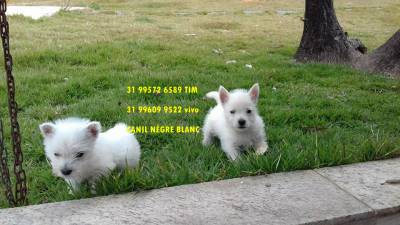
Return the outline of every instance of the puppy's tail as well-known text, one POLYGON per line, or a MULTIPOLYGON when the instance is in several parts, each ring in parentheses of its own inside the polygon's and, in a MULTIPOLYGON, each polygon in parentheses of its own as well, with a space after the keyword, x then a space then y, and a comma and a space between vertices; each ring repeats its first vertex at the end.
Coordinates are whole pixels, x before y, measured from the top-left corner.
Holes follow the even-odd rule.
POLYGON ((219 105, 220 103, 219 95, 217 91, 211 91, 213 92, 208 92, 206 95, 206 97, 210 99, 214 99, 219 105))

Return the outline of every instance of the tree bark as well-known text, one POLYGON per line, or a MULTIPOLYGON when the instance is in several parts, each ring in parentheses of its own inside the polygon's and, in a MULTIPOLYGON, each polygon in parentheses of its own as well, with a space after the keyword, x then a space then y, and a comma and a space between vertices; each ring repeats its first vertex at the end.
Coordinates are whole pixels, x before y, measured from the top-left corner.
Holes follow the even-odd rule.
POLYGON ((340 64, 347 64, 352 62, 357 58, 361 56, 361 53, 354 44, 357 44, 357 41, 353 41, 346 36, 348 35, 344 32, 337 19, 333 5, 333 0, 306 0, 306 4, 304 22, 304 27, 303 34, 300 45, 295 55, 295 59, 301 62, 318 62, 340 64))
POLYGON ((400 30, 395 33, 386 43, 374 51, 372 54, 366 55, 368 49, 357 39, 350 39, 343 30, 338 21, 335 12, 333 4, 333 0, 306 0, 303 35, 298 49, 294 57, 298 62, 317 62, 335 64, 346 64, 358 69, 375 73, 382 73, 394 77, 400 78, 400 30))
POLYGON ((398 30, 389 40, 370 54, 366 56, 361 58, 355 65, 356 68, 370 72, 375 73, 381 73, 390 77, 396 78, 400 78, 400 30, 398 30))

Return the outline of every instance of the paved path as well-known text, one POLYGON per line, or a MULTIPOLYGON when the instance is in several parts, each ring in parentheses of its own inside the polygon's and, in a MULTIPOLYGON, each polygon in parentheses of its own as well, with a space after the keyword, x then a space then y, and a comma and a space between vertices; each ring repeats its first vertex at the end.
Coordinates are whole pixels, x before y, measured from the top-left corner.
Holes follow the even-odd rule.
POLYGON ((175 224, 179 225, 216 224, 243 224, 250 225, 255 224, 282 225, 306 224, 315 225, 319 224, 368 225, 400 225, 400 184, 389 184, 381 185, 388 179, 400 178, 400 158, 391 160, 379 161, 313 170, 274 174, 266 176, 249 177, 190 185, 186 185, 143 192, 63 202, 0 210, 0 224, 36 225, 91 224, 97 225, 124 224, 175 224))

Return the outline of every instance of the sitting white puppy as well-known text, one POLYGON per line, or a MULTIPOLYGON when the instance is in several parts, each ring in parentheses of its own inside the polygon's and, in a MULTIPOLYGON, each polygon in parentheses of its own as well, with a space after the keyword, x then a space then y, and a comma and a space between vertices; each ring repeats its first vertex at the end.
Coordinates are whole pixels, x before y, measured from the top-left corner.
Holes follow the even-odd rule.
POLYGON ((48 122, 40 125, 40 129, 43 136, 46 156, 52 166, 53 174, 64 179, 71 186, 73 190, 77 190, 82 182, 87 181, 94 187, 96 180, 100 177, 107 174, 116 168, 134 167, 138 164, 140 157, 140 146, 134 135, 128 132, 125 124, 120 123, 102 134, 100 123, 78 118, 68 118, 66 119, 58 120, 53 123, 48 122))
POLYGON ((264 154, 268 149, 264 127, 264 123, 262 119, 258 114, 256 106, 259 95, 259 84, 254 84, 252 88, 248 91, 241 89, 234 90, 229 92, 221 85, 218 92, 211 92, 207 93, 206 97, 214 99, 217 101, 217 106, 210 110, 205 119, 203 130, 203 145, 207 146, 207 145, 211 144, 213 137, 218 137, 220 140, 222 149, 231 160, 235 160, 238 156, 242 147, 254 147, 257 154, 264 154))

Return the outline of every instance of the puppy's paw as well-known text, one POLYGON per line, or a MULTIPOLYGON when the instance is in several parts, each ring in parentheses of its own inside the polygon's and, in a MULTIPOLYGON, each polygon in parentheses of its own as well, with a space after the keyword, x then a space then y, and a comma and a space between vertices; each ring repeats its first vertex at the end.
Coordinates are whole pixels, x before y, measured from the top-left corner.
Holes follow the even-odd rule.
POLYGON ((239 153, 235 151, 231 151, 233 152, 228 152, 226 153, 228 157, 231 161, 236 161, 234 160, 238 159, 239 155, 239 153))
POLYGON ((212 142, 210 138, 204 138, 202 141, 202 145, 205 146, 207 146, 211 145, 212 142))
POLYGON ((262 145, 256 148, 256 153, 257 155, 261 155, 265 154, 268 150, 268 145, 264 144, 265 145, 262 145))
POLYGON ((78 190, 69 187, 68 190, 68 194, 74 196, 76 195, 77 191, 78 190))
POLYGON ((96 183, 95 182, 91 182, 90 185, 90 192, 92 195, 96 195, 97 194, 96 187, 96 183))
POLYGON ((67 181, 68 185, 68 193, 71 195, 75 195, 76 191, 79 190, 79 183, 76 182, 72 180, 69 180, 67 181))

